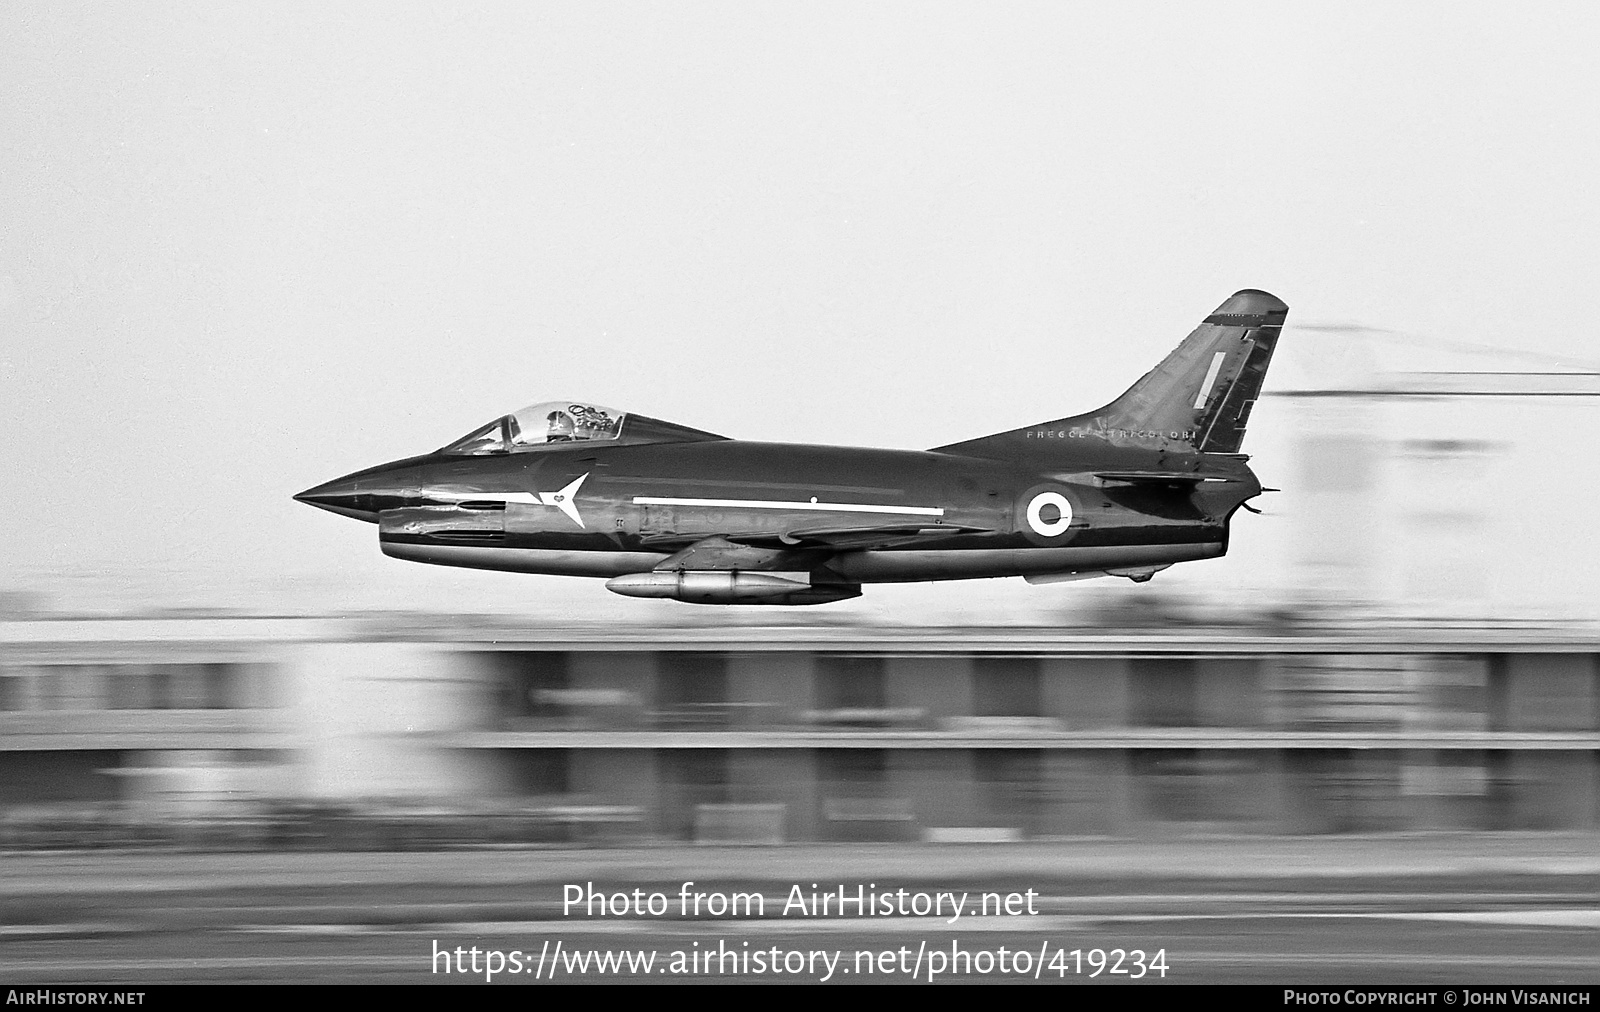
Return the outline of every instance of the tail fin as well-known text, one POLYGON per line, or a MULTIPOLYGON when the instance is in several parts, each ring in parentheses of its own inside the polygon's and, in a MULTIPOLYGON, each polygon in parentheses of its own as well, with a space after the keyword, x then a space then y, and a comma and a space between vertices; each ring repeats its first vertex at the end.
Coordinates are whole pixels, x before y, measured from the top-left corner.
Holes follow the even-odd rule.
POLYGON ((1115 400, 1099 410, 942 447, 935 451, 984 456, 1009 456, 1054 445, 1067 448, 1073 440, 1089 439, 1117 446, 1189 452, 1237 453, 1252 409, 1260 390, 1289 307, 1267 292, 1246 289, 1229 298, 1160 363, 1115 400))

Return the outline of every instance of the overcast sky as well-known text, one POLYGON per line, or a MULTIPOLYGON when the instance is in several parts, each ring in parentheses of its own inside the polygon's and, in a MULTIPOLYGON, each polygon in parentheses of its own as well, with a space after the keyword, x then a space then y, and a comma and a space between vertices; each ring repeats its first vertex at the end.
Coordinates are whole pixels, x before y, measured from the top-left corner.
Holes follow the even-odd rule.
POLYGON ((290 502, 291 493, 362 466, 431 449, 528 402, 574 395, 739 437, 921 448, 1086 409, 1114 397, 1234 289, 1264 287, 1292 306, 1274 383, 1316 372, 1311 346, 1341 339, 1293 323, 1350 324, 1597 359, 1600 172, 1599 8, 1580 4, 766 4, 242 5, 147 3, 106 7, 12 1, 0 8, 0 466, 8 515, 0 587, 80 575, 138 572, 180 579, 374 581, 434 590, 517 586, 494 574, 452 574, 382 559, 372 529, 290 502))

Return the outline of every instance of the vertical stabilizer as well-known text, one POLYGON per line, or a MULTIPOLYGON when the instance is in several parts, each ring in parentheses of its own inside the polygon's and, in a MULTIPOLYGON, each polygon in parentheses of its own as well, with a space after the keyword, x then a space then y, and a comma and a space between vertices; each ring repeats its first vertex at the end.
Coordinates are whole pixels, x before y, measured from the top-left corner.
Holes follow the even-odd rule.
POLYGON ((1021 449, 1037 454, 1044 444, 1054 443, 1065 450, 1085 439, 1118 446, 1187 452, 1237 453, 1253 406, 1257 398, 1288 310, 1287 304, 1265 292, 1248 288, 1231 296, 1160 363, 1113 402, 1093 412, 1040 423, 1020 429, 936 448, 940 452, 1006 457, 1021 449))

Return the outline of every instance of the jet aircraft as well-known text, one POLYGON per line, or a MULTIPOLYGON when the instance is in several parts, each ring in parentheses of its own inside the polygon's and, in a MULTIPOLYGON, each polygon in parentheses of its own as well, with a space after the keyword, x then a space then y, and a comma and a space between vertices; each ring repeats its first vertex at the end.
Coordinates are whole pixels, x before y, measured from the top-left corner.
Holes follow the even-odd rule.
POLYGON ((1287 313, 1286 303, 1263 291, 1243 290, 1229 298, 1160 363, 1118 398, 1098 410, 920 451, 745 441, 580 400, 547 401, 497 418, 436 451, 355 472, 294 496, 299 501, 377 525, 381 550, 393 558, 448 566, 605 578, 608 589, 626 596, 718 604, 812 605, 858 597, 863 584, 1023 576, 1032 584, 1110 575, 1142 582, 1173 564, 1224 556, 1233 513, 1264 490, 1239 448, 1287 313))

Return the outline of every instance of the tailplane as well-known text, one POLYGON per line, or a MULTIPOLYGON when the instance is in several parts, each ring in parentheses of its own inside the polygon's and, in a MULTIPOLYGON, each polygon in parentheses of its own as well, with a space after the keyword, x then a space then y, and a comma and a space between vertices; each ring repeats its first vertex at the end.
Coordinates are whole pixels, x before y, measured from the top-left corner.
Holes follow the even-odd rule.
POLYGON ((1118 446, 1201 453, 1237 453, 1287 314, 1287 304, 1263 291, 1246 289, 1231 296, 1158 365, 1114 401, 1095 411, 936 448, 937 452, 985 456, 1009 456, 1020 450, 1036 452, 1049 443, 1065 448, 1084 438, 1118 446))

